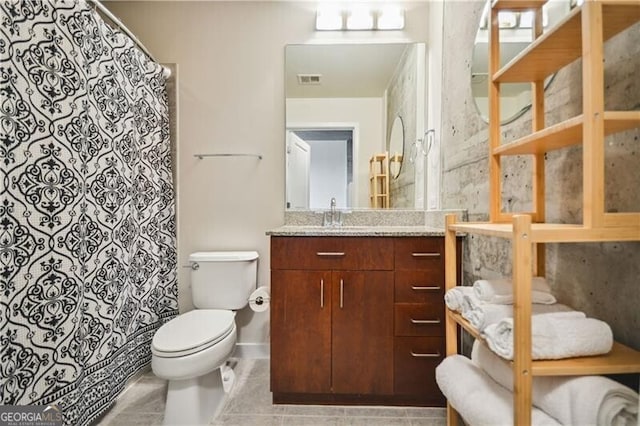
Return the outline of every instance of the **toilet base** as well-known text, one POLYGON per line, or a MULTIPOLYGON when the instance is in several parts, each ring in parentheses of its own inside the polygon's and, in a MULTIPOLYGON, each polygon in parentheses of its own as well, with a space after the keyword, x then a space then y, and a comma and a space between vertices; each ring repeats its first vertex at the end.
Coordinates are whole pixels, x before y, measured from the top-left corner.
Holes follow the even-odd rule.
POLYGON ((222 408, 227 398, 226 390, 231 388, 228 382, 233 379, 233 374, 229 374, 229 367, 223 366, 202 376, 184 380, 169 380, 163 425, 169 426, 200 425, 208 425, 222 408), (223 374, 228 379, 223 383, 223 374))

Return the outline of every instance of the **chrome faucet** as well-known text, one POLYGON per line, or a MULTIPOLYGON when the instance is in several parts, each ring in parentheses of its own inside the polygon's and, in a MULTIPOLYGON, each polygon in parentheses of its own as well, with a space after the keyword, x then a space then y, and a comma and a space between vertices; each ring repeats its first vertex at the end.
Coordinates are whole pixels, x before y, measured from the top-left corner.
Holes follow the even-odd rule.
POLYGON ((323 226, 342 226, 342 219, 341 212, 336 210, 336 200, 333 196, 330 201, 330 211, 324 213, 323 218, 323 226))

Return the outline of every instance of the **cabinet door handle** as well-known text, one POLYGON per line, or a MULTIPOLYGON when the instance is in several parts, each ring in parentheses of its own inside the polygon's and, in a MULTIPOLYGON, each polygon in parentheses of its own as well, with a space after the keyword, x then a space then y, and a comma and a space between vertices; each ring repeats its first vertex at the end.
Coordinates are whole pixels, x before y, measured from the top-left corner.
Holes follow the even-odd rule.
POLYGON ((434 353, 418 353, 411 351, 410 352, 410 353, 412 357, 421 358, 436 358, 441 356, 442 355, 438 352, 434 353))
POLYGON ((435 290, 439 290, 442 288, 439 286, 418 286, 412 285, 411 288, 415 291, 424 291, 435 290))
POLYGON ((410 318, 412 319, 410 320, 412 324, 438 324, 442 321, 440 319, 436 319, 422 320, 410 318))
POLYGON ((441 255, 441 253, 429 252, 430 253, 417 252, 413 252, 412 255, 414 257, 440 257, 441 255))
POLYGON ((344 305, 344 280, 342 279, 340 279, 340 308, 342 309, 344 305))
POLYGON ((320 293, 320 307, 323 308, 324 306, 324 281, 325 280, 321 279, 320 284, 321 284, 320 293))
POLYGON ((316 255, 322 257, 341 257, 345 255, 345 252, 317 252, 316 255))

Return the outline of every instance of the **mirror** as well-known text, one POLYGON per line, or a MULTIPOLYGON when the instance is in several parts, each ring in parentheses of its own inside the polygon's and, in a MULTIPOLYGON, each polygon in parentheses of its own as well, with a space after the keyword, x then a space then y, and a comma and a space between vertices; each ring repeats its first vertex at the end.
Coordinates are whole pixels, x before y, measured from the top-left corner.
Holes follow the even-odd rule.
POLYGON ((329 209, 331 197, 336 199, 336 207, 345 209, 370 207, 369 161, 374 155, 389 152, 396 155, 397 169, 396 179, 390 179, 391 196, 402 193, 401 203, 391 206, 399 208, 413 208, 413 190, 416 179, 413 165, 406 164, 401 167, 399 161, 418 135, 423 135, 424 111, 424 90, 426 51, 424 43, 363 43, 359 44, 322 44, 288 45, 285 51, 286 139, 286 209, 329 209), (396 122, 400 123, 396 129, 391 129, 396 122))
MULTIPOLYGON (((488 37, 488 19, 491 0, 488 0, 483 11, 474 45, 471 70, 471 87, 476 106, 483 120, 488 123, 488 90, 489 86, 488 69, 488 54, 489 50, 488 37)), ((516 13, 503 11, 499 13, 500 31, 500 65, 505 65, 531 43, 533 36, 532 28, 533 24, 533 13, 529 11, 516 13)), ((503 83, 501 87, 500 110, 501 125, 512 122, 526 112, 531 106, 531 83, 503 83)), ((551 27, 570 12, 569 0, 550 0, 543 7, 543 32, 551 27)), ((545 89, 549 85, 553 78, 553 74, 545 80, 545 89)))
POLYGON ((394 121, 392 127, 387 150, 389 154, 389 171, 390 175, 393 179, 397 179, 400 174, 403 160, 404 150, 404 131, 402 118, 398 115, 394 121))

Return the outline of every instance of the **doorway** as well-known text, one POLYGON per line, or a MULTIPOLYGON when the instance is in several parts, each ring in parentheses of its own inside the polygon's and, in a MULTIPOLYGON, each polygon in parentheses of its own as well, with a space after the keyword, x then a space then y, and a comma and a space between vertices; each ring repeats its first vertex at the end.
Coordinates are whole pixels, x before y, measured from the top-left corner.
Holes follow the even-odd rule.
POLYGON ((287 130, 286 165, 286 180, 287 208, 298 209, 329 209, 331 199, 335 198, 337 208, 351 208, 356 195, 354 191, 354 129, 336 128, 296 128, 287 130))

